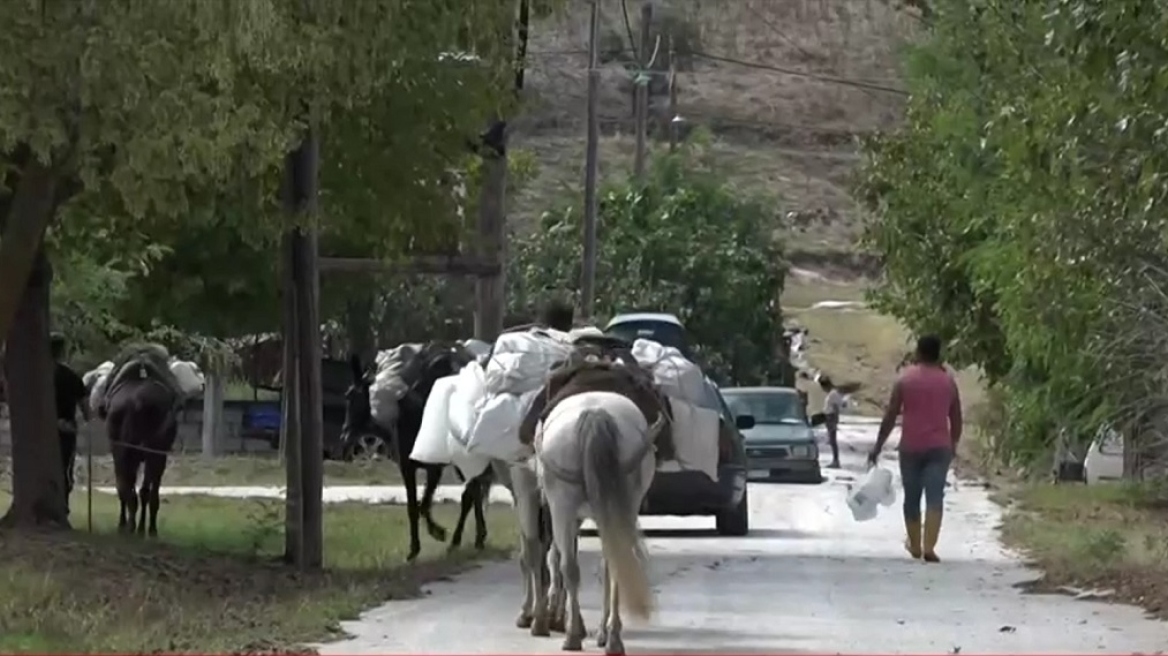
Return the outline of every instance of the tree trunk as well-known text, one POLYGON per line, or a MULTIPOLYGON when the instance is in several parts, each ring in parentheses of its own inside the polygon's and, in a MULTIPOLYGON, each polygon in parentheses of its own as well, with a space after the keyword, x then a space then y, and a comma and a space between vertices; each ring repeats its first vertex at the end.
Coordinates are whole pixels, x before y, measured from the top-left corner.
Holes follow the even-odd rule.
POLYGON ((27 527, 51 526, 69 528, 64 480, 56 422, 53 367, 49 346, 49 305, 52 271, 42 245, 36 249, 26 287, 18 305, 7 339, 6 378, 14 383, 9 385, 13 481, 13 498, 9 510, 0 522, 4 526, 27 527))
MULTIPOLYGON (((4 198, 4 213, 0 218, 0 227, 3 231, 0 241, 0 335, 7 334, 12 328, 12 323, 25 292, 28 279, 35 264, 34 260, 57 204, 57 176, 51 169, 30 158, 21 172, 11 196, 4 198)), ((10 174, 7 181, 10 185, 18 177, 10 174)))

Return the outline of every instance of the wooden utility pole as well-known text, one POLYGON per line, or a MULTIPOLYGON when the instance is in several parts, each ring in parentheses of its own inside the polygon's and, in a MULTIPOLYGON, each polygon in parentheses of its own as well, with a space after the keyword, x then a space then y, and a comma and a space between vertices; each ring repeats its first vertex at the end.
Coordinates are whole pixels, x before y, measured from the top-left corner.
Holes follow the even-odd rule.
POLYGON ((679 139, 680 119, 677 113, 678 109, 678 103, 676 79, 676 55, 672 36, 669 36, 669 77, 668 81, 669 89, 669 107, 668 111, 669 119, 668 127, 669 149, 671 153, 676 151, 679 139))
POLYGON ((505 197, 507 181, 506 122, 496 118, 482 137, 481 152, 483 168, 483 182, 481 187, 478 220, 479 242, 483 249, 483 259, 495 267, 493 272, 480 275, 476 281, 476 306, 474 328, 474 338, 492 343, 502 333, 505 309, 505 268, 503 264, 506 257, 505 228, 505 197))
POLYGON ((323 551, 322 501, 323 456, 320 324, 318 298, 319 283, 317 230, 314 224, 318 188, 319 144, 315 131, 310 129, 300 146, 286 157, 286 190, 285 201, 290 221, 296 219, 300 223, 284 236, 286 281, 291 286, 285 289, 285 364, 283 379, 286 401, 284 411, 286 447, 285 452, 288 471, 286 557, 300 569, 313 569, 321 567, 323 551))
POLYGON ((599 132, 598 115, 599 71, 598 53, 599 29, 599 0, 591 0, 587 105, 587 139, 584 196, 583 255, 580 286, 581 292, 581 312, 585 320, 591 320, 593 316, 597 252, 597 193, 599 132))
POLYGON ((646 157, 647 131, 649 100, 650 71, 655 53, 650 44, 651 35, 652 5, 646 1, 641 7, 639 58, 639 68, 635 81, 635 101, 636 145, 634 168, 634 176, 639 181, 643 181, 646 157))

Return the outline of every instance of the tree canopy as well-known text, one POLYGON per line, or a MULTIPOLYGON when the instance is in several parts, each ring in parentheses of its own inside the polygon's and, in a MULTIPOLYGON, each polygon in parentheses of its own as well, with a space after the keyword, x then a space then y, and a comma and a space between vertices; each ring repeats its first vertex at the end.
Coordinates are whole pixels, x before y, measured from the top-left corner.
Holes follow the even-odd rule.
MULTIPOLYGON (((775 233, 775 214, 768 199, 749 196, 732 187, 702 160, 699 144, 675 156, 664 156, 654 161, 643 185, 629 180, 607 185, 600 192, 596 286, 597 319, 623 311, 646 310, 676 312, 692 335, 701 358, 711 374, 740 383, 759 382, 783 374, 781 296, 786 267, 775 233)), ((508 273, 508 299, 514 313, 528 313, 551 297, 570 298, 579 293, 582 214, 578 203, 544 213, 536 231, 513 238, 508 273)))
POLYGON ((1131 331, 1129 307, 1143 307, 1148 272, 1163 269, 1168 183, 1164 176, 1168 85, 1166 81, 1168 7, 1146 0, 1080 0, 1056 4, 939 0, 931 5, 928 30, 908 54, 907 73, 912 92, 904 128, 868 141, 860 191, 872 211, 866 240, 884 259, 885 280, 874 296, 880 308, 904 320, 913 331, 935 331, 951 341, 950 357, 959 365, 980 365, 991 384, 1006 393, 1010 432, 1002 444, 1006 455, 1027 461, 1046 450, 1058 429, 1070 429, 1088 437, 1100 423, 1138 424, 1153 369, 1116 356, 1114 342, 1131 331))

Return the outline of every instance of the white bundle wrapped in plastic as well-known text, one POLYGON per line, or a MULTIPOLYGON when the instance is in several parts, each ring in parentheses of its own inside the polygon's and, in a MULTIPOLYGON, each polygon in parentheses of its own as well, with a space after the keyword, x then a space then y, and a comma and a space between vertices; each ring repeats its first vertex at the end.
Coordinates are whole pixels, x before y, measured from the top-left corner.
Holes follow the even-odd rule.
POLYGON ((490 353, 492 348, 490 344, 481 340, 475 339, 467 339, 459 342, 476 360, 490 353))
POLYGON ((402 376, 422 348, 423 344, 411 343, 401 345, 396 348, 379 352, 376 357, 377 372, 373 383, 370 388, 370 401, 372 418, 379 425, 385 428, 391 428, 396 422, 399 410, 398 403, 409 389, 402 376))
POLYGON ((114 365, 113 361, 105 361, 92 370, 86 373, 82 376, 82 380, 87 389, 93 389, 95 385, 104 378, 108 376, 113 369, 114 365))
POLYGON ((558 362, 568 357, 572 349, 569 334, 551 329, 536 329, 525 332, 505 333, 496 340, 492 356, 485 369, 485 382, 486 392, 489 396, 504 392, 522 394, 542 387, 551 368, 558 362))
POLYGON ((676 348, 664 346, 656 341, 645 339, 638 339, 633 343, 632 354, 639 364, 653 374, 654 379, 660 390, 668 396, 679 399, 698 407, 716 409, 718 404, 712 401, 709 385, 700 367, 688 359, 676 348))
POLYGON ((198 395, 203 391, 205 383, 205 377, 196 363, 189 361, 185 361, 174 359, 169 363, 169 368, 174 375, 179 385, 180 389, 185 396, 192 397, 198 395))

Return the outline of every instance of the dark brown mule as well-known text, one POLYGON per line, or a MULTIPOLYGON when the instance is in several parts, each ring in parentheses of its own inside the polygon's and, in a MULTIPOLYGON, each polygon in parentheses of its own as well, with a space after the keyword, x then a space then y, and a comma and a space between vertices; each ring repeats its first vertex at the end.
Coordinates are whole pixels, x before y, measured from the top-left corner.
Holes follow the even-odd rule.
POLYGON ((177 437, 176 393, 163 383, 149 376, 147 367, 139 365, 139 371, 122 379, 107 395, 106 425, 113 459, 120 506, 118 527, 120 532, 157 536, 157 518, 160 502, 159 490, 169 454, 177 437), (139 469, 144 464, 141 487, 135 492, 139 469))
MULTIPOLYGON (((456 373, 473 359, 468 352, 456 345, 429 343, 418 354, 420 366, 411 368, 413 379, 405 381, 409 389, 400 401, 398 418, 393 431, 387 431, 372 420, 370 393, 372 378, 355 354, 349 357, 354 380, 346 393, 346 416, 341 436, 342 444, 351 444, 362 434, 375 433, 391 446, 390 455, 398 465, 406 492, 410 537, 409 561, 416 558, 421 548, 418 526, 419 518, 425 520, 428 534, 437 541, 446 541, 446 529, 437 523, 431 515, 433 498, 445 466, 422 463, 410 459, 420 428, 426 401, 436 380, 456 373), (426 471, 426 484, 421 501, 417 497, 417 474, 420 469, 426 471)), ((460 546, 465 523, 469 514, 473 510, 476 522, 475 548, 481 549, 485 546, 487 535, 484 506, 493 480, 492 470, 488 468, 485 472, 465 484, 461 500, 460 516, 450 543, 452 549, 460 546)))

